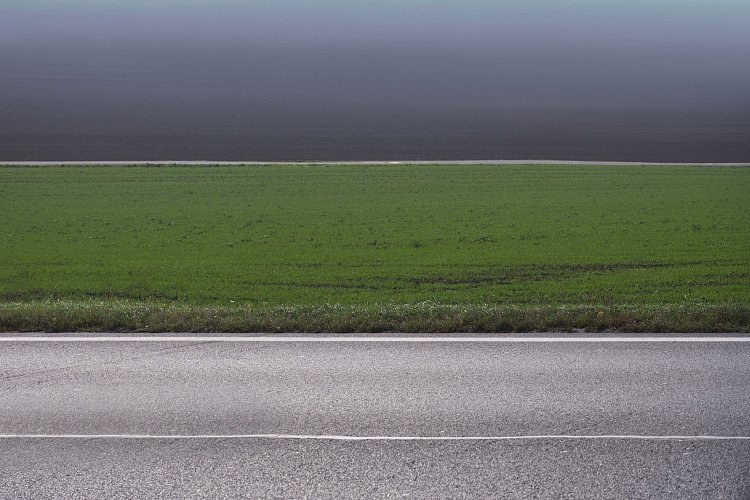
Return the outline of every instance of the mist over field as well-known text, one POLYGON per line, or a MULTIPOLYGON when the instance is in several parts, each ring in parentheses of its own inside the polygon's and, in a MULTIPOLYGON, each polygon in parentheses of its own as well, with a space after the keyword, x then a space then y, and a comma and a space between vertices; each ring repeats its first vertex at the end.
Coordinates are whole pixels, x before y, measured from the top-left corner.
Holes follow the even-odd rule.
POLYGON ((318 0, 236 1, 163 0, 119 2, 112 0, 2 0, 0 10, 0 160, 114 160, 183 159, 283 161, 290 160, 555 159, 710 162, 750 162, 750 29, 750 4, 737 0, 659 0, 652 2, 433 0, 383 1, 318 0))

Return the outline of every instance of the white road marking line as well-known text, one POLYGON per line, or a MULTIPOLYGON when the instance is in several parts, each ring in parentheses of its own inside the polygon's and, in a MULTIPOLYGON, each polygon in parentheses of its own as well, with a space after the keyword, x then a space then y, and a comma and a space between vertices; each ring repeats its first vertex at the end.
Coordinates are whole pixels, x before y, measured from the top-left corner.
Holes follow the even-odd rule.
POLYGON ((533 440, 649 440, 653 441, 674 440, 707 441, 741 441, 750 440, 750 436, 685 435, 527 435, 505 436, 360 436, 336 435, 269 434, 225 434, 175 435, 141 434, 0 434, 0 439, 118 439, 141 440, 200 440, 223 439, 258 439, 281 440, 311 440, 334 441, 510 441, 533 440))
POLYGON ((442 337, 438 336, 404 337, 394 337, 298 336, 265 336, 261 337, 247 336, 77 336, 9 336, 5 337, 0 335, 0 343, 32 343, 71 342, 237 342, 260 343, 290 343, 313 342, 365 343, 369 342, 398 343, 743 343, 750 342, 750 337, 705 336, 699 337, 669 337, 665 336, 635 337, 528 337, 521 336, 511 337, 442 337))

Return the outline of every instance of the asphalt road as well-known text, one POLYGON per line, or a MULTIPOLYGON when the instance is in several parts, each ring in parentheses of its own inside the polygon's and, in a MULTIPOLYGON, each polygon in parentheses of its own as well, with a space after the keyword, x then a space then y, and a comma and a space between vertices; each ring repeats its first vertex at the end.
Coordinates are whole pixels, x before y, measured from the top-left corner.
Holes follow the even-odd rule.
POLYGON ((193 338, 182 342, 1 342, 0 352, 0 498, 322 497, 685 498, 750 498, 750 342, 507 343, 503 342, 212 342, 193 338))

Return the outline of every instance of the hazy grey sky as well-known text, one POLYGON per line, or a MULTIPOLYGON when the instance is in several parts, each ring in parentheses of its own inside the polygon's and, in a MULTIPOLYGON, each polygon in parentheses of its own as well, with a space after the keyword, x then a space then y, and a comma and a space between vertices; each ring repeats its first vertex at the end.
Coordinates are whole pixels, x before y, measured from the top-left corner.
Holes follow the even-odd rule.
POLYGON ((0 31, 4 39, 19 42, 51 40, 74 37, 136 42, 141 36, 151 40, 210 40, 241 43, 251 40, 314 43, 330 42, 377 43, 405 42, 424 43, 493 43, 498 40, 511 41, 652 41, 667 43, 747 44, 749 39, 750 3, 743 0, 517 0, 141 0, 4 0, 0 4, 0 31))
MULTIPOLYGON (((546 110, 565 108, 601 111, 657 109, 722 113, 724 109, 742 122, 750 116, 750 5, 747 0, 307 0, 0 0, 0 102, 6 109, 4 145, 14 143, 9 134, 55 133, 40 117, 61 106, 75 104, 62 115, 79 124, 89 119, 93 129, 117 129, 111 122, 140 108, 151 110, 184 104, 208 110, 225 104, 249 123, 255 105, 387 107, 440 110, 507 109, 548 121, 546 110)), ((634 125, 659 128, 653 117, 642 121, 632 117, 634 125)), ((154 118, 133 121, 147 132, 154 118)))

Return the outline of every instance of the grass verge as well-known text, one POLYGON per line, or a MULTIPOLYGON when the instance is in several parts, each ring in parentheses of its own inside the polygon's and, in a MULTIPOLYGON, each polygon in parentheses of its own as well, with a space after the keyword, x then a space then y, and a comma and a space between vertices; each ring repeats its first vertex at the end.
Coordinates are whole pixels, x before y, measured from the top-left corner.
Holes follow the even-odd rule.
POLYGON ((36 331, 59 332, 65 331, 204 332, 420 332, 517 332, 540 331, 685 332, 750 332, 750 304, 707 304, 693 303, 646 305, 509 306, 488 304, 456 305, 425 302, 411 304, 284 306, 261 308, 242 306, 202 306, 179 304, 160 304, 125 301, 81 301, 48 300, 44 301, 0 303, 0 331, 36 331))
POLYGON ((750 300, 750 168, 675 166, 513 165, 287 165, 283 166, 77 167, 1 167, 0 175, 0 330, 91 331, 278 331, 301 332, 404 331, 444 332, 557 330, 622 331, 748 331, 750 300))

